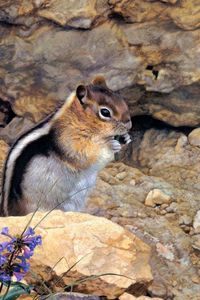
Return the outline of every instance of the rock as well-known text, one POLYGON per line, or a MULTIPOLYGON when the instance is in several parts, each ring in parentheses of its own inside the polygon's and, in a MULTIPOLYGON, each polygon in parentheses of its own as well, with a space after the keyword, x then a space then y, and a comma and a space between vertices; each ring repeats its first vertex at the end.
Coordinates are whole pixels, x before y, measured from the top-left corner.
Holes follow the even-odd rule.
POLYGON ((195 129, 190 133, 188 137, 188 142, 189 140, 190 145, 195 146, 200 146, 200 128, 197 128, 195 129))
MULTIPOLYGON (((97 296, 88 295, 79 293, 68 292, 70 293, 58 293, 48 297, 46 296, 45 295, 44 299, 53 300, 101 300, 101 298, 97 296)), ((41 300, 43 299, 41 296, 41 300)))
POLYGON ((152 298, 145 296, 136 297, 127 293, 125 293, 119 297, 119 300, 151 300, 149 299, 156 300, 163 300, 160 298, 152 298))
MULTIPOLYGON (((42 235, 43 242, 42 246, 38 248, 32 260, 32 271, 42 275, 42 270, 47 266, 53 268, 56 273, 62 280, 67 285, 81 277, 96 275, 111 274, 97 277, 97 279, 86 281, 74 288, 75 291, 98 295, 104 295, 111 299, 115 298, 131 285, 134 290, 134 286, 141 282, 145 287, 152 279, 151 271, 148 262, 150 254, 150 248, 138 238, 118 225, 104 218, 97 217, 86 214, 56 211, 54 211, 37 227, 36 232, 42 235), (74 265, 73 269, 65 275, 62 275, 74 265), (120 275, 111 275, 112 273, 120 275), (61 258, 62 262, 58 263, 61 258)), ((0 218, 0 228, 8 226, 12 234, 19 234, 27 223, 31 215, 23 217, 16 217, 0 218), (16 229, 16 222, 18 225, 16 229)), ((30 225, 35 226, 46 213, 41 212, 37 212, 30 225)), ((30 275, 25 279, 33 284, 34 280, 30 275)), ((44 281, 48 281, 48 275, 44 281)))
MULTIPOLYGON (((162 299, 163 297, 163 299, 167 299, 167 295, 166 297, 167 292, 166 291, 166 287, 163 286, 161 282, 156 282, 154 283, 149 287, 148 292, 151 296, 155 297, 155 296, 162 299)), ((169 299, 173 297, 173 296, 169 294, 169 299)))
POLYGON ((193 225, 194 230, 195 228, 195 233, 200 233, 200 210, 198 211, 197 212, 194 218, 193 225))
POLYGON ((141 23, 145 21, 148 21, 156 19, 159 21, 163 21, 164 20, 169 19, 173 22, 178 26, 186 30, 190 30, 199 27, 200 23, 200 16, 199 11, 195 5, 196 4, 195 0, 184 0, 177 5, 173 6, 166 6, 166 2, 172 4, 176 4, 178 0, 164 0, 152 2, 147 2, 144 0, 138 0, 134 1, 128 0, 119 1, 115 0, 111 0, 110 2, 113 6, 114 12, 119 13, 129 22, 133 22, 141 23))
POLYGON ((156 205, 160 205, 164 203, 170 203, 171 198, 170 196, 166 194, 162 191, 158 189, 153 189, 155 190, 151 190, 148 194, 145 200, 145 205, 154 207, 156 205))
POLYGON ((175 126, 198 126, 200 122, 199 87, 200 74, 198 66, 198 56, 200 35, 199 30, 200 23, 199 6, 195 0, 184 0, 180 1, 172 0, 154 1, 138 0, 134 1, 128 0, 119 1, 93 0, 70 1, 60 0, 40 0, 16 2, 10 1, 0 3, 0 34, 2 42, 0 48, 1 57, 0 92, 2 100, 10 102, 17 112, 18 116, 24 117, 24 113, 29 97, 34 103, 26 107, 29 113, 26 117, 37 120, 47 114, 56 103, 65 99, 71 90, 75 88, 79 82, 88 82, 90 78, 97 74, 105 75, 109 87, 126 96, 130 106, 132 115, 143 114, 148 114, 175 126), (34 99, 35 94, 44 95, 41 111, 34 99), (45 104, 47 96, 54 100, 49 100, 49 106, 45 104), (17 105, 17 100, 21 103, 22 112, 17 105), (27 96, 26 101, 19 100, 27 96))
MULTIPOLYGON (((194 249, 200 251, 200 234, 196 234, 194 237, 193 243, 192 246, 194 249)), ((200 273, 199 274, 200 276, 200 273)))
POLYGON ((179 224, 190 225, 192 224, 192 218, 191 217, 187 215, 182 215, 184 216, 181 216, 179 220, 179 224))
POLYGON ((28 94, 28 95, 24 94, 17 97, 15 102, 14 102, 12 107, 14 111, 18 116, 27 118, 28 119, 35 123, 36 123, 43 119, 48 115, 49 115, 55 111, 62 103, 61 100, 59 103, 58 99, 54 98, 49 95, 47 95, 34 91, 33 95, 28 94))
POLYGON ((0 180, 2 180, 2 175, 4 163, 9 149, 9 146, 2 140, 0 140, 0 180))
POLYGON ((117 179, 121 180, 125 179, 126 175, 127 176, 126 172, 120 172, 122 173, 118 173, 116 176, 117 179))
POLYGON ((192 279, 193 282, 197 284, 200 284, 200 276, 193 276, 192 279))
POLYGON ((105 0, 101 1, 91 0, 82 0, 78 2, 75 0, 70 1, 60 0, 56 0, 48 3, 46 7, 39 7, 38 14, 41 17, 55 22, 64 27, 65 25, 71 26, 77 28, 81 28, 86 29, 91 28, 93 24, 98 23, 98 19, 100 20, 105 19, 105 15, 103 19, 103 13, 105 13, 108 8, 107 4, 105 0))
POLYGON ((184 135, 182 135, 178 138, 177 143, 175 147, 175 151, 177 154, 182 153, 184 148, 187 144, 188 141, 186 136, 184 135))
MULTIPOLYGON (((198 246, 192 235, 188 234, 191 230, 192 221, 199 206, 199 190, 192 187, 190 183, 184 185, 182 175, 191 173, 191 168, 184 168, 184 159, 192 158, 189 144, 183 145, 180 152, 175 154, 175 149, 177 141, 182 134, 174 132, 158 130, 158 132, 153 130, 154 135, 148 135, 151 139, 149 144, 139 144, 140 152, 138 158, 143 154, 143 159, 146 159, 150 167, 146 164, 139 169, 131 167, 119 162, 111 164, 101 172, 97 182, 97 186, 90 197, 86 211, 95 214, 108 217, 115 222, 119 223, 151 245, 152 249, 151 263, 154 276, 153 282, 148 289, 148 295, 165 299, 172 299, 174 296, 181 300, 184 294, 186 300, 194 299, 200 292, 198 285, 194 284, 191 279, 197 272, 198 266, 193 264, 190 253, 193 246, 198 246), (158 189, 171 196, 173 202, 169 204, 163 204, 153 209, 145 205, 145 199, 147 194, 154 189, 158 189), (177 167, 174 179, 170 164, 176 163, 177 167), (116 175, 122 172, 127 173, 123 180, 116 179, 116 175), (184 219, 187 223, 190 221, 188 228, 183 228, 179 226, 184 219), (161 176, 157 177, 150 173, 155 170, 162 171, 161 176), (183 293, 181 289, 183 280, 186 284, 183 293), (165 161, 164 157, 166 152, 169 156, 169 160, 165 161), (161 210, 165 210, 165 215, 161 215, 161 210), (134 186, 130 183, 134 179, 134 186), (177 283, 175 287, 173 285, 176 280, 177 283), (165 165, 167 171, 164 172, 165 165), (163 181, 162 176, 166 178, 163 181), (158 164, 155 169, 153 167, 158 164), (180 181, 176 179, 182 178, 180 181), (166 207, 162 205, 170 205, 166 207), (190 268, 186 270, 186 266, 190 268), (167 166, 170 165, 168 170, 167 166)), ((194 163, 196 175, 199 172, 194 163)), ((139 161, 134 161, 135 165, 139 165, 139 161)), ((129 164, 133 163, 129 159, 129 164)))
POLYGON ((174 260, 174 255, 172 249, 169 249, 173 247, 168 246, 170 245, 165 246, 160 243, 157 243, 156 245, 156 249, 159 255, 164 257, 169 260, 172 261, 174 260))
MULTIPOLYGON (((137 162, 142 169, 149 173, 149 175, 160 177, 178 188, 182 189, 183 188, 191 192, 198 191, 200 188, 198 185, 199 179, 199 174, 200 162, 199 151, 198 147, 193 147, 188 143, 180 143, 179 142, 181 137, 184 141, 186 136, 184 133, 176 131, 164 129, 162 130, 154 129, 150 129, 146 131, 138 148, 137 157, 138 161, 137 162), (179 150, 177 153, 177 142, 179 145, 179 150)), ((133 160, 137 156, 134 154, 133 160)))
POLYGON ((9 144, 11 144, 15 142, 15 140, 28 130, 34 126, 34 124, 31 120, 24 118, 20 117, 16 117, 12 119, 12 121, 4 128, 0 129, 0 138, 1 138, 7 142, 9 144))
MULTIPOLYGON (((192 281, 199 268, 199 239, 193 238, 199 235, 191 225, 200 208, 199 203, 200 179, 199 170, 200 166, 199 147, 191 145, 188 136, 192 128, 179 128, 179 126, 199 127, 200 119, 199 90, 200 90, 199 51, 200 30, 199 5, 198 0, 159 0, 155 1, 133 0, 84 0, 78 1, 51 0, 17 1, 9 0, 0 2, 0 100, 1 104, 0 115, 1 135, 9 145, 20 131, 43 118, 57 108, 79 82, 89 82, 91 77, 99 73, 105 76, 109 86, 127 99, 132 116, 143 115, 151 115, 157 120, 161 120, 178 128, 153 129, 138 133, 138 136, 126 151, 126 157, 130 167, 120 164, 112 164, 99 175, 97 187, 91 197, 86 210, 100 216, 105 216, 122 225, 148 243, 152 247, 151 263, 154 276, 153 282, 148 289, 148 295, 169 299, 194 300, 200 293, 199 285, 192 281), (153 209, 144 205, 146 196, 154 189, 162 191, 171 197, 172 203, 163 203, 153 209), (170 260, 170 250, 174 256, 174 260, 170 260)), ((42 264, 38 263, 37 270, 53 285, 55 273, 51 275, 40 270, 42 264)), ((101 286, 102 281, 93 286, 90 281, 90 288, 95 290, 97 285, 101 286)), ((77 278, 77 274, 72 274, 71 279, 77 278)), ((6 153, 2 147, 2 157, 6 153)))

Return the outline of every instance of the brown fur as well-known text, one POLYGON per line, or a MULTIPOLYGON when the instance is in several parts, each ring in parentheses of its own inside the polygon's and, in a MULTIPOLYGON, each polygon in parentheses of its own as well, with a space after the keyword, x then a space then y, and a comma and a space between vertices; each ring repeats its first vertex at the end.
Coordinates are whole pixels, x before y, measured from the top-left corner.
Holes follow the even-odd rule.
POLYGON ((103 91, 97 91, 93 90, 91 84, 88 87, 88 94, 86 104, 82 106, 75 95, 71 105, 63 108, 61 115, 55 120, 54 127, 57 128, 58 134, 58 140, 65 153, 67 151, 67 163, 70 168, 75 170, 88 168, 92 165, 99 159, 102 147, 106 146, 108 138, 117 134, 122 134, 128 130, 123 123, 130 122, 130 117, 128 108, 124 100, 120 98, 107 88, 103 91), (98 117, 97 117, 99 106, 106 105, 111 108, 114 113, 112 122, 103 121, 98 117))

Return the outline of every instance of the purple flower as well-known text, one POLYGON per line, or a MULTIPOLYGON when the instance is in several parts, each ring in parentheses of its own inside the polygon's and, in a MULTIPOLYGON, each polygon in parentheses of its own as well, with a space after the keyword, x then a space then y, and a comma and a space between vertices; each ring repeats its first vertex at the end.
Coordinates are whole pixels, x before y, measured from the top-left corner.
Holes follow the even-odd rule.
POLYGON ((0 266, 4 265, 7 261, 7 258, 5 256, 1 255, 0 256, 0 266))
POLYGON ((11 253, 14 249, 13 242, 2 242, 0 245, 0 253, 1 253, 5 250, 9 251, 11 253))
POLYGON ((4 227, 1 231, 0 233, 3 235, 4 235, 12 239, 12 237, 9 233, 9 231, 8 227, 4 227))
POLYGON ((20 263, 15 264, 17 265, 13 265, 13 274, 19 282, 23 277, 24 277, 30 268, 30 264, 28 263, 27 263, 26 259, 22 258, 24 257, 18 257, 23 261, 20 263))
POLYGON ((42 245, 42 239, 40 235, 36 236, 35 237, 35 244, 38 245, 42 245))
POLYGON ((12 277, 15 276, 17 281, 21 281, 30 268, 30 264, 26 261, 34 254, 35 247, 42 244, 42 240, 40 235, 35 235, 34 230, 30 227, 20 236, 14 237, 10 235, 8 227, 5 227, 1 230, 0 234, 4 235, 9 237, 10 241, 6 242, 2 242, 0 245, 0 282, 5 282, 12 281, 12 277))
POLYGON ((20 268, 24 271, 27 272, 30 268, 30 264, 25 260, 27 259, 22 256, 18 256, 17 259, 21 260, 21 262, 16 264, 14 267, 20 268))
POLYGON ((13 272, 13 275, 16 277, 17 281, 21 281, 24 277, 26 274, 27 273, 17 272, 13 272))
POLYGON ((22 238, 23 244, 28 247, 29 247, 29 249, 33 251, 37 245, 41 245, 42 243, 42 239, 40 235, 36 236, 30 237, 24 237, 22 238))
POLYGON ((26 274, 30 268, 30 264, 28 263, 24 260, 23 262, 12 266, 13 275, 16 277, 17 281, 21 281, 26 274))
POLYGON ((11 276, 3 273, 0 273, 0 282, 7 282, 11 281, 11 276))
POLYGON ((35 233, 35 231, 30 227, 28 227, 28 228, 23 235, 23 237, 29 236, 33 236, 35 233))
POLYGON ((4 242, 0 244, 0 253, 3 252, 6 247, 9 243, 10 242, 4 242))
POLYGON ((9 232, 9 231, 8 227, 4 227, 3 229, 2 227, 1 233, 2 235, 6 235, 7 236, 9 232))
POLYGON ((6 248, 8 251, 8 252, 12 253, 14 250, 14 244, 10 243, 9 242, 6 248))
POLYGON ((23 249, 24 253, 23 254, 26 259, 29 259, 32 255, 33 257, 34 252, 32 249, 31 251, 29 247, 24 247, 23 249))

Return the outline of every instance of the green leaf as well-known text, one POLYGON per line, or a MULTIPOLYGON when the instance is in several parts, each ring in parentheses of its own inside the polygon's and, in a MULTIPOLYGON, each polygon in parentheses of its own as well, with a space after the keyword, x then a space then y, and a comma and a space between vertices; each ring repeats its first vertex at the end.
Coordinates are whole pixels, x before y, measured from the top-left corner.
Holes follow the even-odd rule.
POLYGON ((24 283, 15 282, 13 283, 12 284, 12 288, 10 288, 7 294, 7 295, 0 296, 0 300, 13 300, 17 299, 20 295, 26 294, 30 294, 31 291, 33 287, 28 285, 22 284, 24 283))

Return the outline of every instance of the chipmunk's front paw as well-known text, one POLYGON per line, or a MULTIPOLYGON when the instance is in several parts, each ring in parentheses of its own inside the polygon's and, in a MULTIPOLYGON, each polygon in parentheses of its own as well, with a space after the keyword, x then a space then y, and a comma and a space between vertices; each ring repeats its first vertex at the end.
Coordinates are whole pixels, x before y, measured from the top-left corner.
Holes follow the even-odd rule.
POLYGON ((119 141, 114 139, 115 138, 113 138, 108 141, 108 142, 111 149, 114 153, 118 153, 121 149, 122 148, 120 142, 119 141))
POLYGON ((130 135, 127 133, 123 135, 123 138, 125 142, 125 144, 128 144, 132 141, 130 135))

